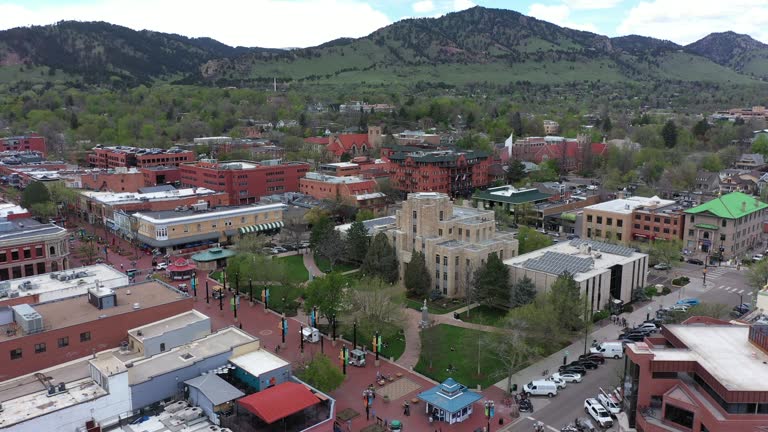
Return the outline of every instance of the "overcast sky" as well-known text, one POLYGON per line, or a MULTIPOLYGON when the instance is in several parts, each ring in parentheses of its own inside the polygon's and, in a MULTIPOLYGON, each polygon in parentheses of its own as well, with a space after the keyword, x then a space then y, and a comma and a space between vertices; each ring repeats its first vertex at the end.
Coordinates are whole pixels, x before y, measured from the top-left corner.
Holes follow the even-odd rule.
POLYGON ((465 0, 205 0, 0 0, 0 29, 31 25, 49 24, 62 20, 104 21, 137 29, 147 29, 195 37, 208 36, 230 45, 255 46, 280 48, 312 46, 341 37, 361 37, 393 22, 407 17, 435 17, 477 5, 496 8, 509 8, 560 25, 612 36, 636 34, 671 40, 681 44, 690 43, 710 33, 730 30, 747 34, 768 44, 768 0, 465 0))

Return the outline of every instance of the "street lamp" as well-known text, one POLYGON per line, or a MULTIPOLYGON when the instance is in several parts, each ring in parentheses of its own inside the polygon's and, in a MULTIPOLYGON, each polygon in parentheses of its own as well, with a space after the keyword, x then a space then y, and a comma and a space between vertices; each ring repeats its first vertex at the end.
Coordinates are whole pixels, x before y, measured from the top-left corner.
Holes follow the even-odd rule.
POLYGON ((484 402, 485 411, 485 415, 487 419, 487 427, 486 432, 490 432, 490 428, 491 420, 494 417, 495 413, 495 408, 494 403, 492 400, 488 400, 484 402))

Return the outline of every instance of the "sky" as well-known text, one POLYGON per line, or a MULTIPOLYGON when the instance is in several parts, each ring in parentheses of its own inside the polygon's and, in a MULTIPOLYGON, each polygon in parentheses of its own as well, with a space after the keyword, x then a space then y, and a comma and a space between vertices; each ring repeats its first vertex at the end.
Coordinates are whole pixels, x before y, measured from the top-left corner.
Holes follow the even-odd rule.
POLYGON ((22 26, 51 24, 61 20, 104 21, 140 30, 146 29, 195 37, 207 36, 233 46, 253 46, 283 48, 314 46, 340 37, 361 37, 401 19, 435 17, 476 6, 510 9, 563 26, 613 36, 636 34, 669 40, 681 44, 691 43, 712 32, 731 31, 747 34, 768 44, 768 0, 412 0, 100 0, 0 0, 0 30, 22 26))

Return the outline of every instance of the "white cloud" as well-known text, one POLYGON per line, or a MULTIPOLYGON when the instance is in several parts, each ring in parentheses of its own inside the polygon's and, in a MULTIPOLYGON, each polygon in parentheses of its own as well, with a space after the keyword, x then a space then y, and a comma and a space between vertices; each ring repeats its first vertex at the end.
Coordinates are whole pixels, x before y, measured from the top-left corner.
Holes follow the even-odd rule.
POLYGON ((589 32, 598 33, 598 31, 595 25, 590 23, 575 22, 569 21, 571 10, 567 5, 545 5, 536 3, 531 5, 527 14, 541 20, 547 21, 560 26, 578 30, 589 31, 589 32))
POLYGON ((624 0, 562 0, 563 4, 574 10, 579 9, 589 10, 592 9, 606 9, 613 8, 619 4, 624 0))
POLYGON ((670 40, 682 44, 691 43, 713 32, 733 31, 747 34, 768 44, 768 3, 764 0, 730 0, 725 2, 718 0, 653 0, 640 3, 631 9, 617 29, 619 35, 637 34, 670 40))
POLYGON ((104 21, 139 30, 144 29, 181 34, 192 37, 208 36, 230 45, 273 47, 301 47, 317 45, 341 37, 362 37, 392 22, 387 16, 361 0, 218 0, 214 2, 199 0, 133 0, 129 3, 122 0, 97 0, 83 4, 37 7, 14 4, 0 0, 0 30, 21 26, 50 24, 61 20, 104 21))
POLYGON ((419 1, 413 4, 412 8, 415 13, 427 13, 433 11, 435 7, 434 3, 430 0, 422 0, 424 1, 419 1))
POLYGON ((476 6, 477 5, 473 2, 469 0, 454 0, 453 3, 453 11, 460 11, 468 9, 476 6))

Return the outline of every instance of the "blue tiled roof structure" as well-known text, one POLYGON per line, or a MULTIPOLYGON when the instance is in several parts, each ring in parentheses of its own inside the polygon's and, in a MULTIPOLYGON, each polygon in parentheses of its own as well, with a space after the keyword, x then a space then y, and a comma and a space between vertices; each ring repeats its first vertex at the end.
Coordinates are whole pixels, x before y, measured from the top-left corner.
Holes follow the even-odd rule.
POLYGON ((458 412, 465 408, 483 397, 481 395, 468 389, 467 387, 457 382, 452 378, 448 378, 441 384, 419 394, 418 398, 432 405, 451 413, 458 412))

